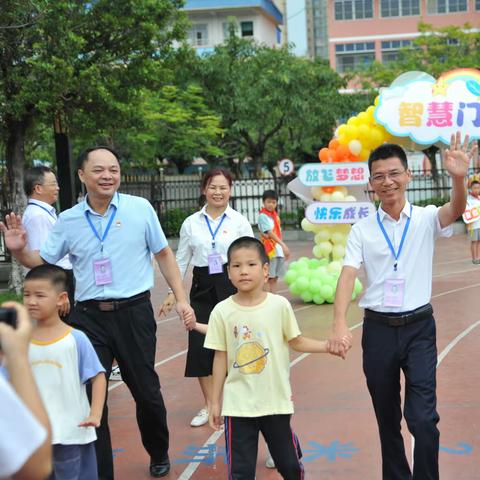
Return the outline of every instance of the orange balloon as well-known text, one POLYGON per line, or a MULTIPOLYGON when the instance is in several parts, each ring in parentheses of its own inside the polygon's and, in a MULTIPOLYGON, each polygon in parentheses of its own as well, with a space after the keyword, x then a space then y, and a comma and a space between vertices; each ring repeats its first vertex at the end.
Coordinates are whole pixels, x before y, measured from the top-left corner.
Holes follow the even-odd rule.
POLYGON ((325 162, 327 159, 329 155, 329 149, 327 148, 322 148, 319 152, 319 157, 320 161, 325 162))
POLYGON ((339 141, 337 139, 333 139, 329 142, 328 146, 330 149, 335 150, 339 145, 339 141))
POLYGON ((337 161, 344 161, 344 158, 349 156, 350 152, 348 146, 344 145, 339 145, 336 151, 337 155, 337 161))
POLYGON ((330 186, 326 187, 322 187, 322 192, 329 194, 333 193, 335 191, 335 187, 331 187, 330 186))
POLYGON ((337 153, 335 149, 333 149, 329 148, 329 158, 331 158, 332 162, 336 162, 337 160, 337 153))

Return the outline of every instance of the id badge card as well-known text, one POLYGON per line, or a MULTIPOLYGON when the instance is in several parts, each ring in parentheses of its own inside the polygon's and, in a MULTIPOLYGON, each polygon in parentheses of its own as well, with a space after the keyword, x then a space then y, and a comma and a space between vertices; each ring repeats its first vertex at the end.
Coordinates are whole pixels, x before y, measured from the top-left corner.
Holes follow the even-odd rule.
POLYGON ((223 263, 222 258, 220 254, 215 252, 213 252, 208 255, 208 264, 209 274, 215 274, 222 273, 223 271, 223 263))
POLYGON ((112 266, 110 261, 107 257, 102 259, 96 260, 93 261, 93 264, 95 283, 98 286, 107 285, 112 283, 112 266))
POLYGON ((388 307, 402 307, 404 302, 405 286, 405 279, 401 278, 391 278, 385 280, 384 287, 384 293, 383 306, 388 307))

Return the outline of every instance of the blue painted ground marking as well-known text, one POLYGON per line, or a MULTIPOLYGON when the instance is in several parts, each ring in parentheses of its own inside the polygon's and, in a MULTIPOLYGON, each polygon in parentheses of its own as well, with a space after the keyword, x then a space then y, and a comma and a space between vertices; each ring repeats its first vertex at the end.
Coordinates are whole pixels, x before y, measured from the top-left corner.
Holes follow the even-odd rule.
POLYGON ((336 458, 350 458, 360 450, 353 446, 353 442, 342 444, 337 440, 336 440, 327 445, 323 445, 314 441, 309 441, 308 445, 314 448, 307 449, 303 449, 304 457, 303 455, 302 461, 309 462, 325 457, 329 463, 338 459, 336 458))
POLYGON ((442 446, 440 446, 440 451, 443 452, 450 454, 457 455, 468 455, 472 454, 473 450, 473 446, 467 443, 461 442, 460 442, 456 445, 460 448, 450 448, 442 446))
POLYGON ((121 448, 117 448, 112 450, 113 458, 115 458, 119 455, 118 454, 126 452, 125 451, 125 449, 121 448))

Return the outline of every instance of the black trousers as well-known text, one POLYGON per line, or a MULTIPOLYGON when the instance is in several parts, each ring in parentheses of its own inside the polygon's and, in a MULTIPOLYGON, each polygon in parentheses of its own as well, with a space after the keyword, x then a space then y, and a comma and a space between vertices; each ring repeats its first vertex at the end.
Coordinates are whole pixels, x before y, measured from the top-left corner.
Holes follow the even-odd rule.
POLYGON ((228 480, 254 480, 255 476, 258 450, 259 431, 263 434, 276 467, 284 480, 304 480, 304 469, 300 459, 302 455, 298 440, 290 426, 291 415, 270 415, 258 417, 225 417, 225 435, 228 466, 228 480))
MULTIPOLYGON (((114 357, 117 361, 124 381, 128 387, 136 403, 136 415, 143 445, 153 461, 162 461, 168 457, 169 437, 165 405, 160 390, 159 378, 154 368, 156 345, 156 323, 150 300, 146 299, 141 304, 130 306, 114 312, 102 312, 95 308, 77 303, 74 310, 72 325, 86 333, 93 345, 105 370, 108 380, 111 370, 114 357)), ((111 441, 108 423, 108 409, 106 401, 103 413, 101 425, 97 430, 97 437, 96 447, 99 476, 100 480, 114 479, 111 441)))
POLYGON ((431 316, 418 322, 398 327, 392 327, 368 319, 364 320, 362 341, 363 353, 363 367, 377 420, 381 443, 383 480, 439 480, 438 464, 439 434, 437 427, 439 416, 436 410, 436 370, 437 356, 435 319, 431 316), (407 461, 400 423, 402 418, 400 391, 400 369, 405 373, 405 403, 403 413, 409 430, 415 439, 413 476, 407 461))

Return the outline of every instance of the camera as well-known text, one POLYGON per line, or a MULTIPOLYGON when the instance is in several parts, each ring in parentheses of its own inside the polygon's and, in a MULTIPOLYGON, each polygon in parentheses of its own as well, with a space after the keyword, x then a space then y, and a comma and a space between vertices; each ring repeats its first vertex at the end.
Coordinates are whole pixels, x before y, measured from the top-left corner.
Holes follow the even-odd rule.
POLYGON ((16 328, 17 324, 17 321, 16 310, 12 308, 1 308, 0 306, 0 322, 6 323, 7 324, 14 328, 16 328))

